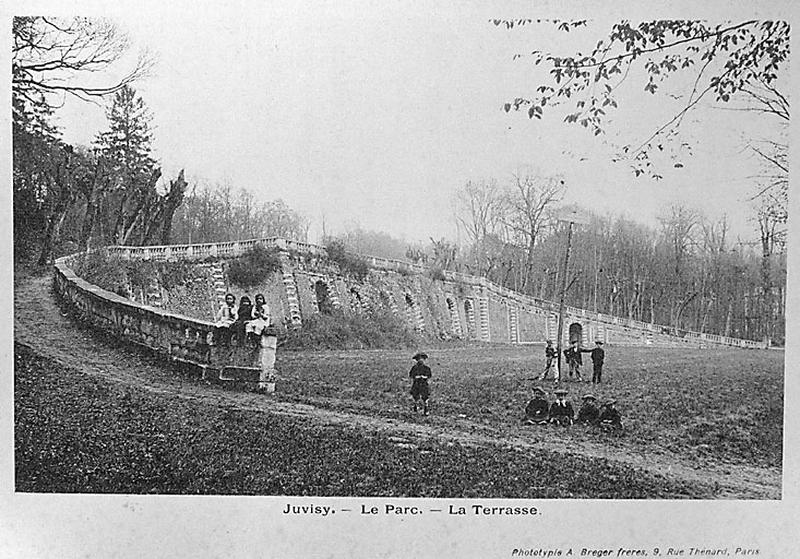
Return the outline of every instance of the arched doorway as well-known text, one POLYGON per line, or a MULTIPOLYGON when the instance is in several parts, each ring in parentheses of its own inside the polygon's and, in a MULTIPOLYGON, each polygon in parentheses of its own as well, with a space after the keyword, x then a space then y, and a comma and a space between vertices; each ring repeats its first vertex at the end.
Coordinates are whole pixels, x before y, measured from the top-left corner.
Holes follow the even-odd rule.
POLYGON ((330 299, 329 289, 326 283, 321 280, 315 281, 314 288, 319 312, 325 314, 331 314, 333 310, 333 306, 330 299))
POLYGON ((576 322, 569 325, 569 342, 572 343, 575 341, 578 341, 580 346, 583 337, 582 326, 581 324, 576 322))

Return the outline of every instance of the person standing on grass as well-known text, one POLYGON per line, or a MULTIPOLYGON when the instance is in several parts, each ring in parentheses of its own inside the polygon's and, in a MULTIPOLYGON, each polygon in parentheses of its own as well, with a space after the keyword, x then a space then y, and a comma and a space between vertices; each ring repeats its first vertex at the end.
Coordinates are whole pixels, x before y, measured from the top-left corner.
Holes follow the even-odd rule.
POLYGON ((548 374, 553 368, 555 360, 557 356, 556 350, 552 344, 552 340, 547 340, 545 350, 546 365, 544 371, 540 377, 540 380, 545 380, 548 374))
POLYGON ((533 397, 528 403, 525 410, 525 423, 532 425, 538 425, 547 424, 549 417, 549 406, 545 396, 544 390, 536 386, 533 390, 533 397))
POLYGON ((418 412, 419 402, 422 401, 423 411, 423 415, 429 415, 429 399, 430 393, 429 380, 432 376, 432 372, 425 362, 428 358, 427 354, 419 352, 411 358, 416 362, 410 371, 409 376, 412 380, 411 395, 414 401, 413 408, 414 413, 418 412))
POLYGON ((593 350, 585 349, 581 350, 581 352, 590 352, 593 365, 593 371, 592 384, 599 384, 601 381, 602 371, 604 360, 603 340, 596 340, 596 346, 593 350))
POLYGON ((561 426, 568 425, 572 425, 574 421, 574 411, 572 405, 566 398, 568 391, 564 389, 559 389, 555 391, 556 399, 550 406, 549 415, 549 422, 561 426))
POLYGON ((578 344, 578 340, 572 340, 570 347, 563 351, 569 368, 569 377, 572 378, 573 376, 577 377, 578 382, 582 380, 580 372, 580 368, 582 364, 581 350, 578 344))

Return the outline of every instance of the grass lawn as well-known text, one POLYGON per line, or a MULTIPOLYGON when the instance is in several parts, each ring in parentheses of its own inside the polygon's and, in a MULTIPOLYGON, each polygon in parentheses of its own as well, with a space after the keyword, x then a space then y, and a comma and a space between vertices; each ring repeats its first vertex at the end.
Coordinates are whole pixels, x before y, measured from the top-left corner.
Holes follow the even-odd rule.
MULTIPOLYGON (((60 365, 19 344, 15 345, 15 471, 17 492, 78 492, 351 496, 577 498, 713 498, 714 484, 674 480, 604 459, 531 449, 522 451, 502 446, 469 446, 434 438, 399 445, 386 436, 365 429, 326 425, 307 419, 281 416, 261 411, 249 411, 110 382, 60 365)), ((300 396, 303 375, 307 380, 305 392, 311 394, 344 393, 365 408, 401 402, 404 372, 393 368, 355 371, 350 365, 354 359, 332 357, 332 366, 320 367, 322 357, 291 355, 282 364, 290 379, 282 383, 292 398, 300 396), (290 361, 307 364, 306 368, 289 366, 290 361), (349 380, 338 388, 342 378, 349 380)), ((523 387, 501 399, 495 395, 512 383, 513 362, 506 363, 498 388, 467 405, 489 383, 476 373, 479 368, 460 370, 456 363, 466 363, 468 356, 454 353, 450 372, 434 359, 437 397, 461 398, 438 406, 436 413, 479 413, 483 405, 491 409, 487 421, 514 421, 523 387)))
MULTIPOLYGON (((615 398, 625 426, 624 436, 610 439, 607 435, 579 428, 559 432, 558 437, 576 441, 599 442, 632 451, 662 452, 700 463, 705 461, 778 468, 782 465, 783 405, 783 352, 764 350, 607 347, 602 385, 564 381, 577 412, 580 396, 590 391, 600 399, 615 398)), ((451 348, 429 350, 432 371, 432 407, 434 415, 457 419, 462 416, 488 426, 536 437, 541 435, 534 429, 518 425, 533 385, 542 384, 552 401, 553 383, 532 380, 544 367, 543 346, 498 346, 451 348)), ((410 409, 408 370, 412 367, 411 351, 291 352, 278 352, 279 396, 320 406, 415 421, 410 409)), ((587 355, 583 369, 584 377, 591 377, 591 364, 587 355)))

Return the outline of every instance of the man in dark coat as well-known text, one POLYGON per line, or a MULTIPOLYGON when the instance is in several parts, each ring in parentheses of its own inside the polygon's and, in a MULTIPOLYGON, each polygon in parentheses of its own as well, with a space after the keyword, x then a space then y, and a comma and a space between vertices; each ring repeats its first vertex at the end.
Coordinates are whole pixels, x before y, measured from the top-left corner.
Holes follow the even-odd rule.
POLYGON ((411 358, 417 362, 410 371, 409 376, 413 381, 410 393, 414 401, 413 410, 416 414, 418 410, 419 401, 421 400, 423 405, 423 415, 429 415, 429 402, 430 390, 428 382, 432 375, 432 370, 424 363, 428 357, 426 353, 418 353, 411 358))
POLYGON ((606 431, 621 431, 623 427, 621 421, 621 417, 615 406, 617 400, 609 400, 600 408, 599 423, 602 429, 606 431))
POLYGON ((595 425, 598 423, 599 413, 596 403, 596 398, 591 394, 587 394, 582 397, 583 402, 577 417, 577 423, 589 425, 595 425))
POLYGON ((598 384, 601 382, 601 378, 604 359, 603 341, 597 339, 595 348, 591 350, 586 349, 581 351, 590 353, 593 364, 593 371, 592 384, 598 384))
POLYGON ((547 401, 545 398, 545 391, 538 387, 533 388, 533 397, 528 403, 525 410, 525 422, 532 425, 539 425, 546 424, 549 419, 549 406, 547 401))
POLYGON ((580 372, 580 367, 582 364, 581 349, 579 348, 578 341, 574 339, 571 343, 570 347, 563 351, 569 368, 569 375, 571 379, 575 375, 578 381, 582 380, 580 372))
POLYGON ((549 422, 559 425, 572 425, 574 420, 574 411, 572 405, 566 398, 567 390, 563 389, 559 389, 555 391, 557 399, 551 404, 549 412, 549 422))
POLYGON ((553 346, 551 340, 547 340, 545 350, 546 366, 544 371, 540 377, 540 381, 546 379, 548 374, 553 368, 557 355, 557 351, 553 346))

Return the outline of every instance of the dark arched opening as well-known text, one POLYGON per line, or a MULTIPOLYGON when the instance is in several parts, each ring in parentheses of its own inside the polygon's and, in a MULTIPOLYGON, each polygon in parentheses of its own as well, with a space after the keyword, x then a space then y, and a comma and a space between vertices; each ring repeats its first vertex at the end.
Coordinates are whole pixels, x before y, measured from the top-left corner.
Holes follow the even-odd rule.
POLYGON ((325 282, 318 280, 314 286, 319 312, 325 314, 331 314, 334 309, 330 300, 329 289, 325 282))
POLYGON ((572 343, 576 341, 580 344, 582 340, 582 325, 578 322, 570 324, 569 329, 569 342, 572 343))
POLYGON ((350 289, 350 306, 353 311, 359 311, 364 309, 364 304, 362 300, 361 296, 358 290, 354 287, 350 289))

